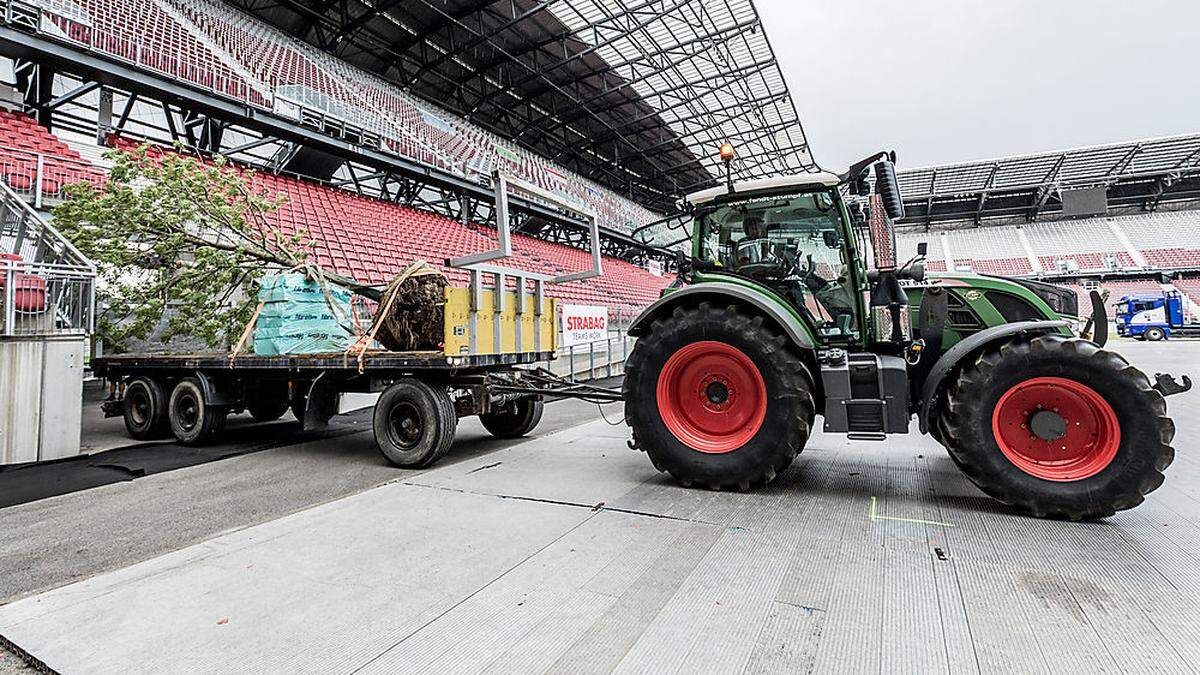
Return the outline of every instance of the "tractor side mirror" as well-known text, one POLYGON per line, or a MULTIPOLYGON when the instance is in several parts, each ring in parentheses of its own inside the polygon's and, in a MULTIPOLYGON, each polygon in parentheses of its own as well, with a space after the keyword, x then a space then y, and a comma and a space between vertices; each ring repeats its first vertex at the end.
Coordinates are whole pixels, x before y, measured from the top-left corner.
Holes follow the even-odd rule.
POLYGON ((823 239, 824 245, 828 248, 840 248, 841 240, 837 232, 833 230, 825 230, 823 233, 823 239))
POLYGON ((926 257, 928 249, 928 243, 923 241, 917 244, 917 248, 916 250, 918 258, 923 259, 926 257))
POLYGON ((876 193, 880 195, 883 206, 889 217, 894 221, 904 218, 905 212, 894 165, 890 160, 883 160, 874 165, 876 180, 875 187, 876 193))

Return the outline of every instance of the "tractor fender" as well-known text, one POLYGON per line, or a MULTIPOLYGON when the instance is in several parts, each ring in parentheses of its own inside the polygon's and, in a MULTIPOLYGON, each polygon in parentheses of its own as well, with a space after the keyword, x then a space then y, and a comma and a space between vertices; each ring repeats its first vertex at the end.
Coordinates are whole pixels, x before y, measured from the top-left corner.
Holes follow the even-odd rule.
POLYGON ((933 403, 940 391, 946 378, 962 361, 990 344, 1018 334, 1052 332, 1071 325, 1069 321, 1061 320, 1044 320, 1015 322, 991 327, 969 336, 960 341, 944 353, 935 363, 922 387, 920 412, 918 420, 921 433, 927 433, 932 421, 933 403))
POLYGON ((778 325, 793 343, 803 348, 812 349, 815 345, 806 328, 800 320, 782 309, 783 301, 773 302, 763 293, 736 284, 721 282, 704 282, 706 283, 686 287, 663 296, 649 306, 633 321, 628 330, 629 334, 636 337, 642 335, 656 317, 669 315, 676 306, 686 301, 694 301, 703 298, 729 298, 754 308, 778 325))

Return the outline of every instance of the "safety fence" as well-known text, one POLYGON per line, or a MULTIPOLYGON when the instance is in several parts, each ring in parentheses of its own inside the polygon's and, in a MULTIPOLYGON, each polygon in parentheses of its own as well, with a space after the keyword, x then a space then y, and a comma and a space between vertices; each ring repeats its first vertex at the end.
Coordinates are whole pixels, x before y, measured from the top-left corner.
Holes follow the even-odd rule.
POLYGON ((605 339, 559 347, 556 360, 549 365, 552 372, 574 381, 586 381, 602 379, 623 375, 626 360, 636 340, 623 331, 611 331, 605 339))

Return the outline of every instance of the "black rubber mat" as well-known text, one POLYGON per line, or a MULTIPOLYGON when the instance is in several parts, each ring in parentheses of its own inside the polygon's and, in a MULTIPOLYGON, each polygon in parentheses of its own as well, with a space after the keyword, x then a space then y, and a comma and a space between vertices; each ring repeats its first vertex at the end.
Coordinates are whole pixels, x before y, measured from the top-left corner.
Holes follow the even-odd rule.
POLYGON ((327 428, 305 432, 292 420, 241 426, 226 431, 224 442, 200 447, 186 447, 171 441, 138 444, 100 452, 45 462, 0 466, 0 508, 31 502, 37 500, 205 463, 298 443, 346 435, 370 429, 371 409, 367 409, 335 417, 327 428))

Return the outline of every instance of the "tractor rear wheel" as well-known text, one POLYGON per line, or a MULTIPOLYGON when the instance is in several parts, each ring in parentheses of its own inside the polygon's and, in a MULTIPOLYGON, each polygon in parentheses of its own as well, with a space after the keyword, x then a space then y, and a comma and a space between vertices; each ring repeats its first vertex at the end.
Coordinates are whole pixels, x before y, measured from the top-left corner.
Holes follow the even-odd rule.
POLYGON ((1016 340, 986 351, 962 371, 948 391, 938 422, 942 439, 955 462, 978 487, 991 496, 1030 515, 1075 520, 1101 518, 1137 505, 1164 481, 1163 471, 1173 460, 1174 425, 1167 416, 1165 401, 1146 376, 1116 353, 1105 351, 1086 340, 1049 335, 1027 340, 1016 340))
POLYGON ((670 473, 681 485, 743 490, 770 482, 791 463, 809 438, 815 412, 811 380, 805 365, 783 337, 764 323, 762 316, 750 316, 735 306, 717 308, 706 302, 694 308, 677 307, 672 315, 654 321, 647 334, 639 338, 628 359, 624 384, 626 418, 639 447, 645 450, 656 468, 670 473))

